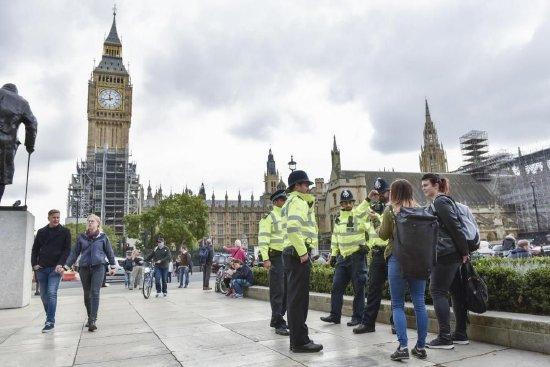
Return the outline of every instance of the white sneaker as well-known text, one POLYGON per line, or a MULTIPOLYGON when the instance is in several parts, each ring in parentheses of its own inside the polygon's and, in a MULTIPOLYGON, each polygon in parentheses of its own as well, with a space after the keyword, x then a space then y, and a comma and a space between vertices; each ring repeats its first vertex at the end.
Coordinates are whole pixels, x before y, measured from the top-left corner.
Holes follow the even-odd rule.
POLYGON ((163 293, 163 297, 167 297, 167 293, 163 293))
POLYGON ((161 295, 161 293, 156 293, 156 296, 154 297, 159 298, 161 295))

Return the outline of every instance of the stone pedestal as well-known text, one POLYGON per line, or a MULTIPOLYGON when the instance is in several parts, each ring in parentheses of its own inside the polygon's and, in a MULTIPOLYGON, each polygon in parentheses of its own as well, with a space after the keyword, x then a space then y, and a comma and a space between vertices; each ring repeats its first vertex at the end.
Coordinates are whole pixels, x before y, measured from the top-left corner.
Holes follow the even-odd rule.
POLYGON ((30 302, 32 287, 32 272, 30 259, 34 236, 34 216, 29 212, 25 210, 19 210, 2 207, 0 213, 0 309, 13 308, 18 308, 27 306, 30 302))

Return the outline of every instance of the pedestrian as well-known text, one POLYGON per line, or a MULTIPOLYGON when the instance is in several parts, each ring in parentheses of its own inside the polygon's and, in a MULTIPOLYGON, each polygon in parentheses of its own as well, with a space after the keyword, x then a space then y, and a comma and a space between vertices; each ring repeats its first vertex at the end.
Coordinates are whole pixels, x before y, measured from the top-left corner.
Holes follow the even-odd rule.
POLYGON ((515 237, 511 234, 509 234, 503 239, 502 244, 502 251, 509 251, 513 250, 516 246, 516 241, 515 237))
POLYGON ((212 271, 212 266, 214 253, 211 241, 209 238, 204 241, 199 251, 199 258, 201 262, 201 266, 203 274, 203 290, 210 290, 212 289, 209 284, 210 280, 210 276, 212 271))
POLYGON ((125 274, 125 287, 131 290, 134 288, 133 280, 132 278, 132 274, 134 266, 134 260, 132 257, 132 252, 127 250, 126 257, 122 262, 122 266, 124 270, 125 274))
POLYGON ((427 173, 422 178, 422 189, 424 193, 432 202, 431 207, 438 219, 439 227, 436 263, 430 275, 430 292, 439 326, 439 332, 438 337, 428 343, 426 347, 436 349, 453 349, 455 344, 469 344, 467 333, 467 313, 464 288, 460 273, 461 264, 469 260, 469 250, 465 235, 463 232, 458 210, 456 205, 450 196, 450 185, 448 179, 441 177, 437 174, 427 173), (449 290, 451 294, 453 309, 455 317, 455 332, 451 334, 450 321, 450 308, 448 298, 449 290))
MULTIPOLYGON (((402 179, 398 179, 391 184, 390 193, 390 205, 385 208, 382 218, 382 222, 378 232, 381 239, 388 240, 387 248, 389 253, 388 262, 388 281, 390 290, 393 318, 399 343, 397 350, 391 356, 391 360, 400 360, 409 359, 407 331, 407 321, 404 307, 407 285, 414 306, 417 334, 417 341, 415 346, 411 351, 413 355, 421 359, 427 359, 427 354, 425 348, 425 342, 427 334, 428 317, 425 302, 425 295, 426 279, 422 279, 403 275, 400 261, 394 251, 395 216, 404 208, 418 207, 413 198, 413 188, 409 181, 402 179)), ((400 259, 412 263, 416 263, 415 258, 400 259)), ((415 254, 416 257, 423 254, 415 254)))
POLYGON ((58 288, 64 271, 63 267, 70 253, 71 245, 71 235, 69 230, 60 224, 60 210, 53 209, 48 212, 48 225, 38 230, 33 244, 31 256, 31 264, 36 277, 37 291, 40 295, 46 315, 45 325, 42 330, 43 334, 54 331, 58 288))
POLYGON ((80 255, 79 265, 79 273, 84 295, 84 302, 87 312, 88 319, 86 326, 91 333, 97 329, 96 325, 100 296, 100 291, 105 273, 104 261, 107 257, 110 265, 109 275, 115 275, 116 263, 112 247, 107 235, 102 231, 101 224, 101 219, 96 215, 92 214, 87 217, 87 227, 86 232, 79 235, 74 249, 68 259, 66 266, 71 267, 80 255))
POLYGON ((168 264, 167 281, 169 283, 173 282, 172 281, 172 274, 174 270, 174 267, 173 262, 171 259, 168 264))
POLYGON ((141 256, 141 251, 137 249, 135 249, 132 253, 132 258, 134 261, 134 267, 132 273, 132 278, 134 282, 133 287, 136 288, 142 289, 143 283, 143 273, 144 259, 142 255, 141 256))
POLYGON ((157 245, 153 251, 144 261, 154 261, 154 273, 156 292, 156 297, 167 297, 167 282, 169 263, 171 260, 171 254, 169 249, 165 244, 164 238, 158 237, 157 241, 157 245))
POLYGON ((182 246, 179 254, 177 263, 178 267, 179 288, 187 288, 189 283, 189 272, 191 264, 191 256, 188 251, 186 246, 182 246))
POLYGON ((233 267, 235 270, 231 278, 230 287, 233 291, 230 295, 233 298, 243 298, 244 287, 245 288, 252 286, 253 282, 253 274, 250 268, 246 264, 239 260, 235 259, 231 262, 233 262, 233 267))
POLYGON ((365 302, 365 285, 367 280, 366 243, 366 238, 371 227, 370 223, 366 221, 366 215, 357 215, 354 210, 355 200, 351 191, 346 189, 340 193, 340 203, 341 209, 339 215, 335 218, 331 240, 331 250, 330 265, 335 268, 331 293, 331 307, 330 314, 320 318, 325 322, 339 324, 341 319, 344 292, 351 280, 354 292, 352 317, 346 326, 355 326, 360 324, 364 310, 365 302))
POLYGON ((269 294, 271 309, 271 316, 270 327, 274 328, 276 334, 283 335, 289 335, 288 325, 284 319, 286 311, 287 296, 286 283, 287 279, 284 268, 282 256, 284 233, 281 226, 281 216, 282 208, 287 198, 284 188, 275 192, 269 197, 274 206, 270 213, 265 216, 260 220, 259 225, 258 243, 261 256, 263 260, 263 267, 269 271, 269 294))
POLYGON ((516 248, 510 251, 508 255, 509 258, 523 258, 532 257, 532 255, 529 250, 530 246, 530 244, 528 240, 522 239, 517 242, 517 244, 516 248))
POLYGON ((234 259, 239 260, 244 263, 246 262, 246 254, 244 250, 242 249, 242 245, 241 241, 238 239, 234 241, 234 245, 233 247, 223 246, 223 249, 230 254, 230 257, 234 259))
MULTIPOLYGON (((386 251, 388 241, 383 240, 375 234, 371 234, 367 243, 370 251, 369 260, 367 291, 367 302, 359 325, 352 332, 358 334, 375 332, 375 325, 378 315, 381 303, 383 292, 385 282, 386 284, 388 267, 387 260, 388 255, 386 251)), ((372 189, 367 196, 367 199, 360 206, 363 212, 370 213, 372 211, 378 215, 374 219, 369 213, 369 219, 373 225, 379 224, 382 214, 386 207, 389 200, 389 185, 384 178, 378 177, 375 181, 372 189)), ((395 330, 393 324, 393 317, 390 317, 390 322, 392 333, 395 334, 395 330)))
POLYGON ((318 352, 323 349, 323 345, 314 343, 308 336, 308 328, 306 324, 309 302, 309 285, 311 269, 310 253, 312 249, 318 249, 318 230, 315 215, 315 197, 309 193, 309 186, 313 184, 309 179, 305 171, 295 170, 289 175, 288 182, 289 196, 282 209, 282 226, 284 235, 283 254, 283 260, 285 271, 287 275, 287 308, 288 324, 290 335, 290 351, 297 353, 318 352))

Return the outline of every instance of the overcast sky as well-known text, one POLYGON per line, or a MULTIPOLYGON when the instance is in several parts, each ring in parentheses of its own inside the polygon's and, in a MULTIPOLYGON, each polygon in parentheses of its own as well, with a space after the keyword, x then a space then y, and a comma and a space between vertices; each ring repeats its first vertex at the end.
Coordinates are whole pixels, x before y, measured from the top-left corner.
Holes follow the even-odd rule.
MULTIPOLYGON (((539 1, 465 1, 155 1, 118 1, 117 27, 123 44, 123 62, 128 63, 134 88, 133 112, 130 145, 143 184, 162 185, 164 192, 179 192, 187 185, 195 191, 203 180, 209 197, 213 189, 221 200, 227 189, 233 199, 240 188, 244 198, 261 195, 268 148, 272 147, 280 174, 286 179, 290 155, 313 177, 329 178, 332 137, 336 133, 344 169, 419 171, 418 159, 424 121, 424 97, 428 98, 433 119, 447 153, 451 170, 461 165, 458 137, 473 128, 488 131, 492 151, 508 149, 514 153, 519 145, 528 150, 550 146, 550 22, 548 2, 539 1)), ((78 159, 84 158, 87 138, 86 90, 94 59, 100 61, 103 41, 111 26, 113 1, 26 1, 0 0, 0 84, 14 82, 31 105, 39 124, 36 152, 32 157, 28 205, 41 226, 50 207, 60 208, 65 216, 68 184, 78 159)), ((24 195, 26 152, 19 149, 14 185, 7 186, 4 206, 24 195)))

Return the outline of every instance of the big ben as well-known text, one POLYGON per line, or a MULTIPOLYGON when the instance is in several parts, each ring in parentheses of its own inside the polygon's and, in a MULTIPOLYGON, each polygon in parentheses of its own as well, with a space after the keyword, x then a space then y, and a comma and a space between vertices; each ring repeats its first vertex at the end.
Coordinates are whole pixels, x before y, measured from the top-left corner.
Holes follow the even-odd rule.
POLYGON ((124 236, 124 216, 130 213, 140 213, 143 193, 136 170, 136 164, 129 161, 129 134, 132 112, 132 93, 133 89, 130 76, 123 62, 122 55, 122 44, 118 35, 116 23, 116 9, 115 7, 110 32, 104 41, 101 61, 95 66, 88 81, 87 109, 88 125, 88 135, 85 160, 77 163, 77 173, 73 174, 69 185, 68 202, 68 222, 82 220, 90 213, 100 215, 104 225, 111 226, 119 236, 124 236))

